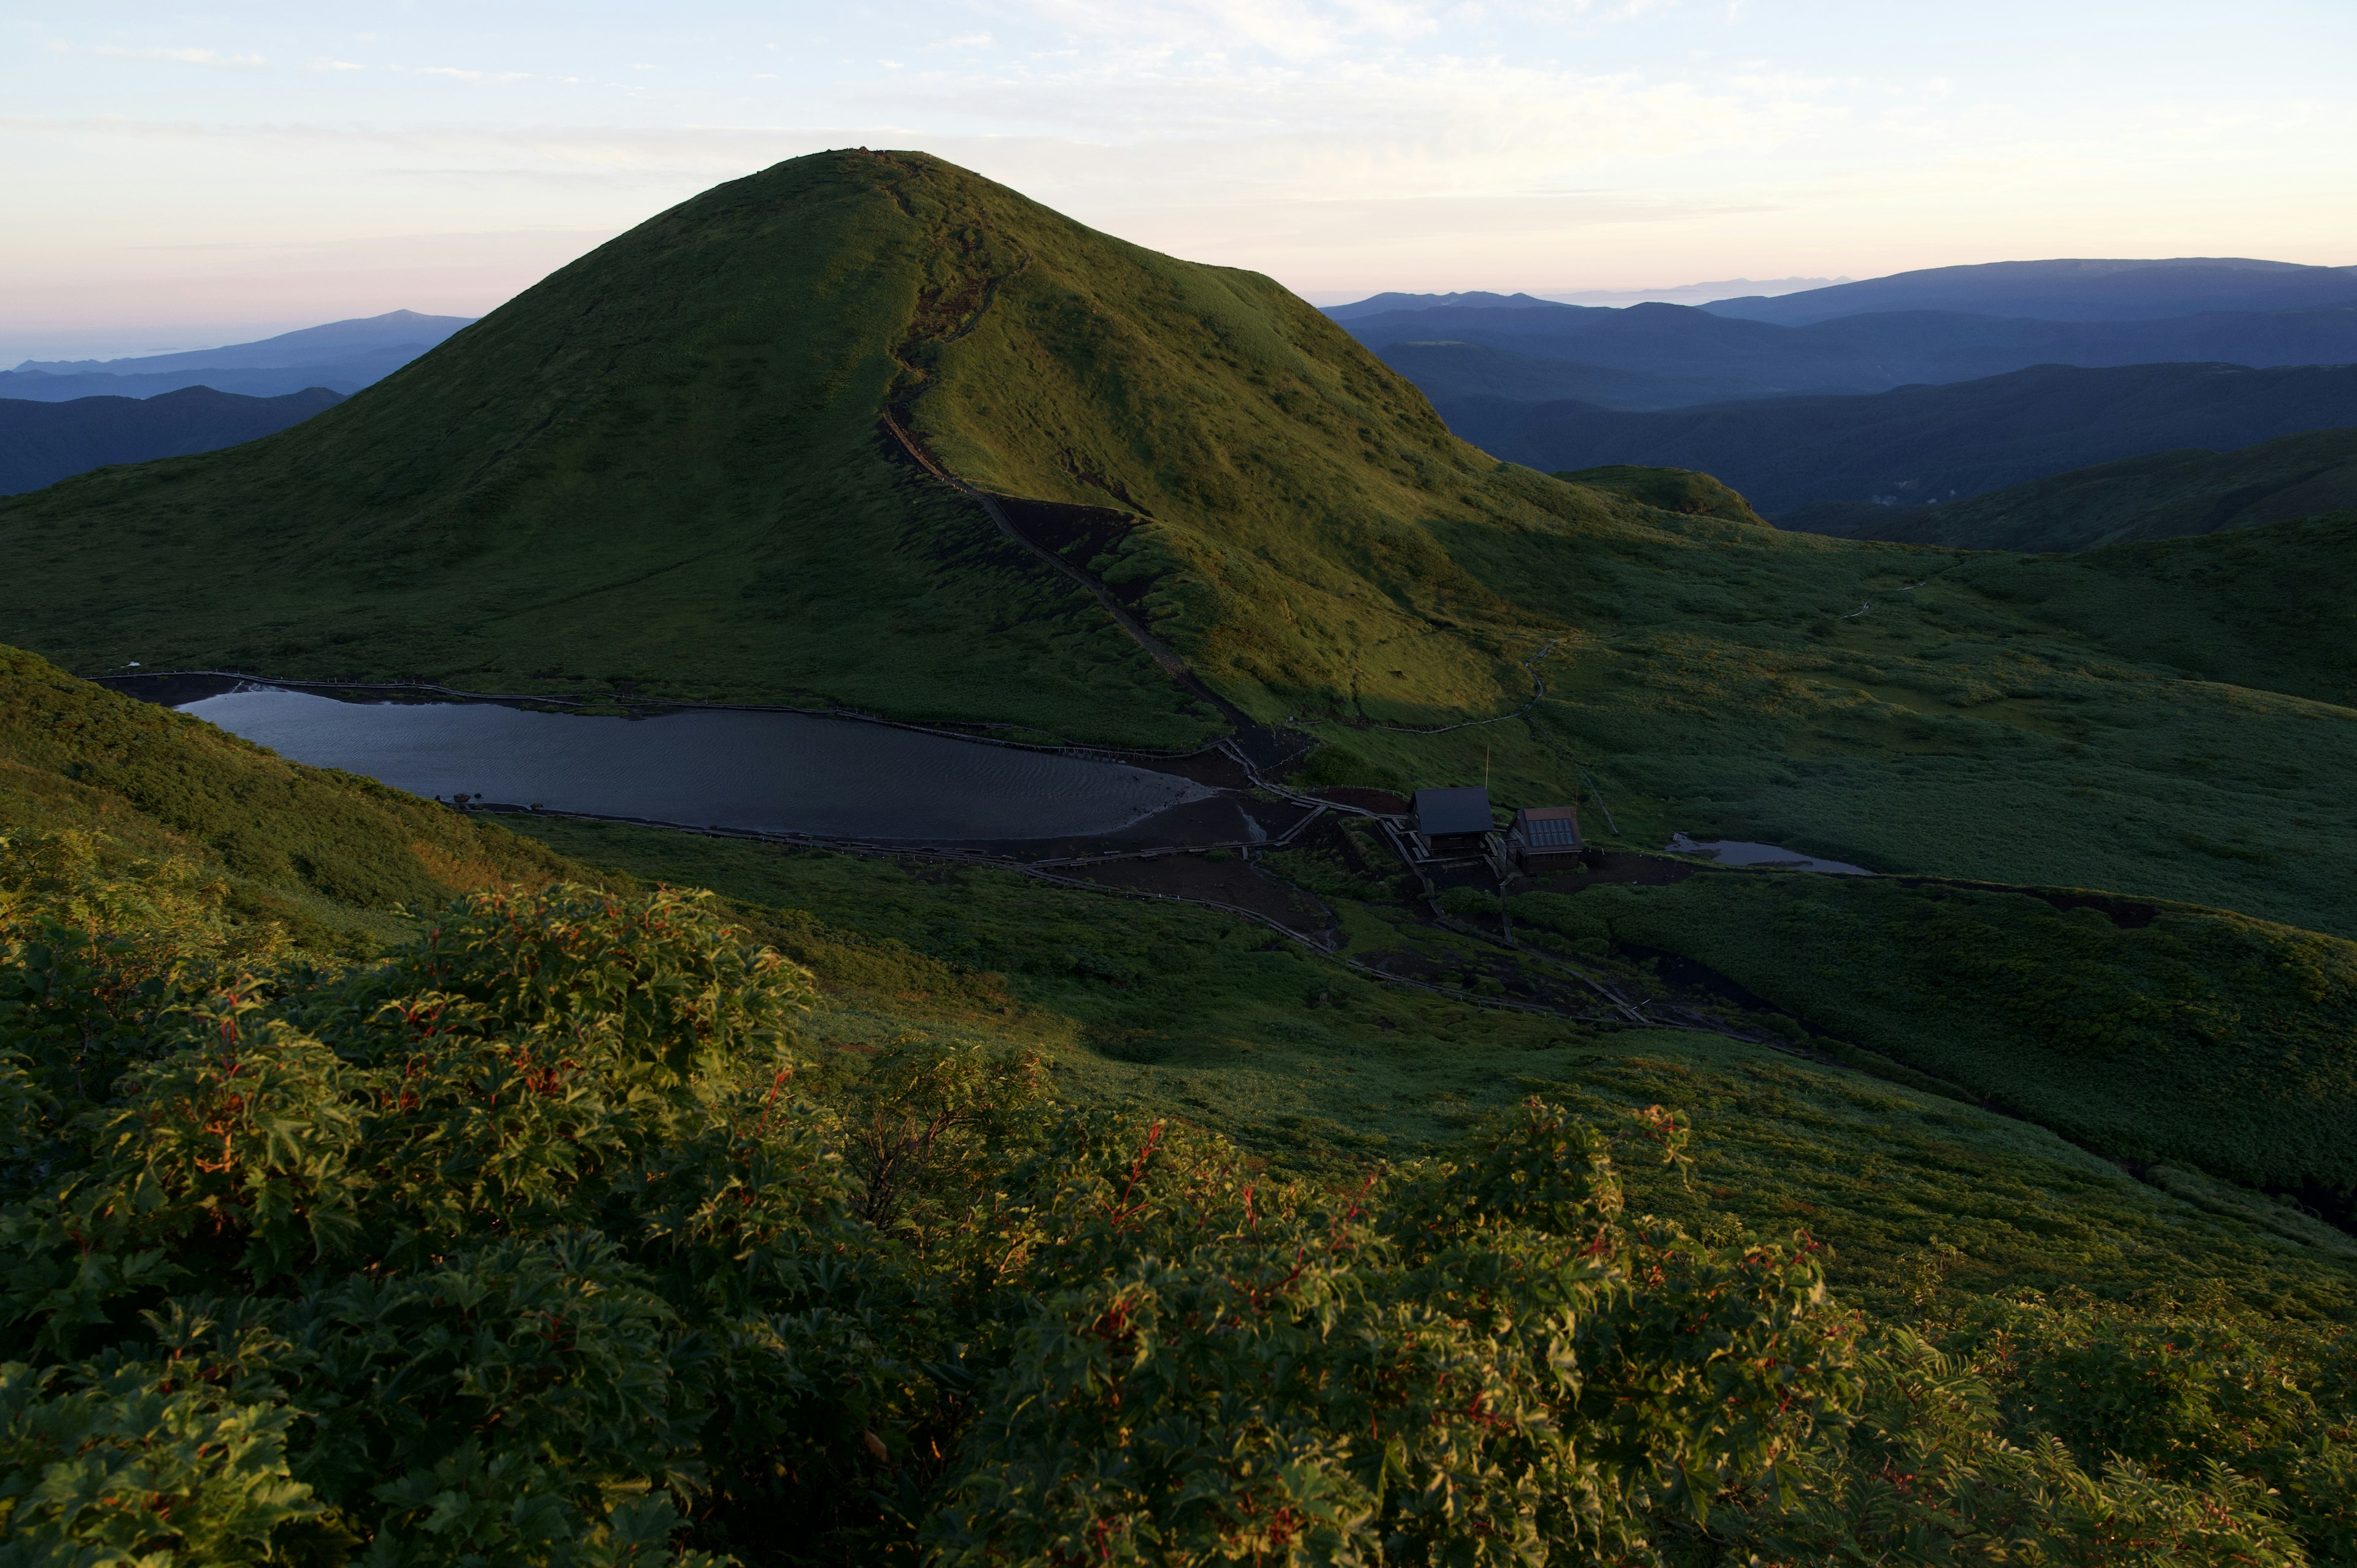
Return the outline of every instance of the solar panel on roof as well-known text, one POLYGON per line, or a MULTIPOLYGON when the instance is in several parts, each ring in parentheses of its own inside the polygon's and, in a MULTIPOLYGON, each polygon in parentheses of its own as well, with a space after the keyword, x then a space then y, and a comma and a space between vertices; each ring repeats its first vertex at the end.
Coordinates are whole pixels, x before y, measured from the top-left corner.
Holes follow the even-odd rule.
POLYGON ((1576 822, 1564 818, 1534 818, 1526 820, 1523 825, 1525 842, 1533 847, 1575 847, 1579 843, 1576 822))

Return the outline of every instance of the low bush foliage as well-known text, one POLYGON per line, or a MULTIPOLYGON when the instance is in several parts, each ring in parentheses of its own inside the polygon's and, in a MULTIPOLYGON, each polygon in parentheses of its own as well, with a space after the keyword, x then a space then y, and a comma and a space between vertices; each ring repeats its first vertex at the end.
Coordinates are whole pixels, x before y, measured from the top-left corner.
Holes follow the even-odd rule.
POLYGON ((812 1071, 795 1040, 809 974, 727 926, 701 895, 623 897, 573 886, 470 896, 389 960, 332 971, 232 940, 156 892, 16 875, 0 899, 0 1088, 11 1112, 0 1233, 0 1563, 1534 1563, 1884 1560, 2075 1563, 2329 1562, 2350 1555, 2350 1347, 2327 1329, 2236 1326, 2193 1310, 2018 1298, 1907 1334, 1837 1305, 1811 1238, 1705 1240, 1623 1207, 1621 1164, 1684 1161, 1684 1119, 1657 1109, 1601 1127, 1534 1100, 1448 1153, 1329 1191, 1266 1180, 1222 1141, 1161 1120, 1060 1106, 1035 1062, 903 1040, 854 1071, 812 1071))

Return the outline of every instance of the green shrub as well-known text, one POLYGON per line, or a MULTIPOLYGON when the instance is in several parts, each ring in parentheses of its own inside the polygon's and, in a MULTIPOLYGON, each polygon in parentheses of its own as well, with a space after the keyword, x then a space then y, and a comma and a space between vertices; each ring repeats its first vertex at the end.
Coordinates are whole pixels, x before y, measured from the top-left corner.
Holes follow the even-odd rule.
POLYGON ((1444 911, 1461 918, 1477 919, 1494 919, 1501 910, 1501 899, 1495 893, 1474 887, 1457 887, 1444 890, 1437 900, 1444 911))
POLYGON ((1592 906, 1579 903, 1576 896, 1542 892, 1516 895, 1506 903, 1512 918, 1517 924, 1534 927, 1577 940, 1609 939, 1609 925, 1592 906))
POLYGON ((205 902, 103 878, 11 895, 0 1097, 17 1116, 0 1190, 0 1562, 616 1563, 627 1562, 1289 1563, 1906 1560, 2287 1563, 2348 1553, 2352 1353, 2342 1330, 2222 1323, 2218 1313, 2012 1301, 1908 1337, 1832 1301, 1815 1240, 1696 1236, 1623 1208, 1621 1159, 1684 1163, 1684 1122, 1655 1108, 1607 1130, 1534 1100, 1442 1157, 1378 1170, 1342 1191, 1270 1182, 1224 1142, 1157 1119, 1058 1106, 1037 1063, 905 1038, 853 1069, 804 1070, 794 1032, 811 982, 687 894, 480 893, 435 917, 413 948, 340 972, 237 947, 205 902), (86 924, 70 951, 68 914, 128 910, 124 934, 86 924))

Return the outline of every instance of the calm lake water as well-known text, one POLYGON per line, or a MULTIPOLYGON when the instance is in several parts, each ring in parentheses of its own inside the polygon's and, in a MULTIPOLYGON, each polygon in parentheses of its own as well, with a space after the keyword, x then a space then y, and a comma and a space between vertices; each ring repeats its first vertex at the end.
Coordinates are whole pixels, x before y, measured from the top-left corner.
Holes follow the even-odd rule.
POLYGON ((640 718, 580 715, 479 703, 351 701, 253 684, 178 704, 184 711, 300 762, 362 774, 422 797, 479 796, 490 802, 698 826, 884 840, 942 841, 1049 839, 1108 834, 1169 809, 1220 793, 1184 778, 1116 763, 986 745, 851 720, 779 713, 688 711, 640 718))

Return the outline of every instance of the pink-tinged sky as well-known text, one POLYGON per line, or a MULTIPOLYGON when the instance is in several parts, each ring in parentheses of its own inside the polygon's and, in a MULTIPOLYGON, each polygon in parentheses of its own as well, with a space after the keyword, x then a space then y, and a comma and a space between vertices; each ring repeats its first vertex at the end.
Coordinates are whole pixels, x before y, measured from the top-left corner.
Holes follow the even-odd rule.
POLYGON ((1925 265, 2050 256, 2249 255, 2338 265, 2357 263, 2357 5, 2346 0, 1583 0, 1548 5, 1363 0, 938 0, 928 3, 447 3, 178 5, 16 0, 0 30, 0 361, 197 347, 389 308, 478 315, 597 242, 701 188, 799 153, 848 144, 922 147, 994 176, 1104 230, 1187 257, 1261 269, 1321 303, 1387 289, 1566 292, 1737 277, 1866 276, 1925 265))

